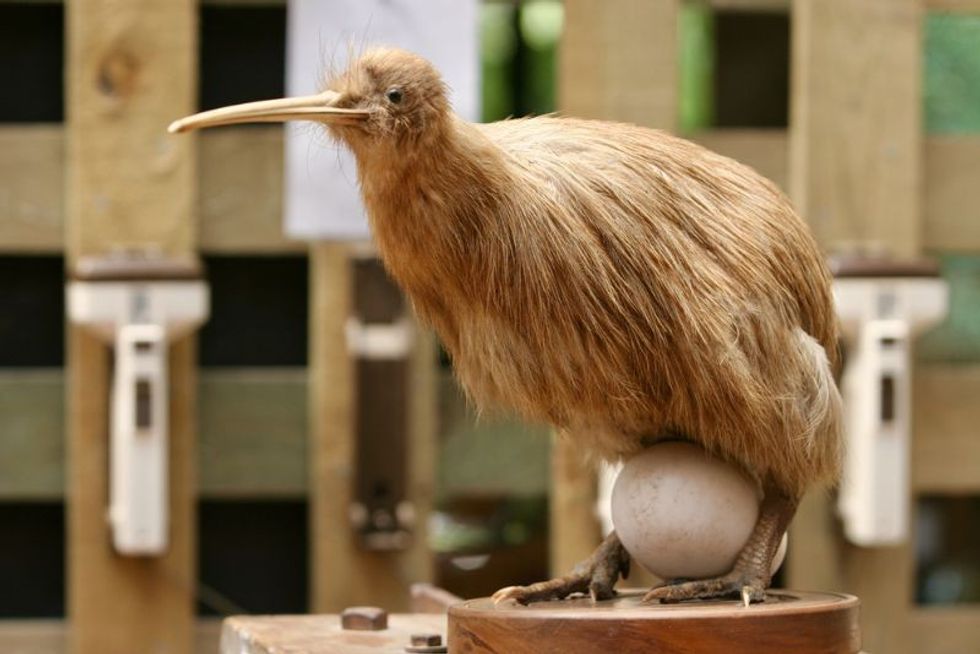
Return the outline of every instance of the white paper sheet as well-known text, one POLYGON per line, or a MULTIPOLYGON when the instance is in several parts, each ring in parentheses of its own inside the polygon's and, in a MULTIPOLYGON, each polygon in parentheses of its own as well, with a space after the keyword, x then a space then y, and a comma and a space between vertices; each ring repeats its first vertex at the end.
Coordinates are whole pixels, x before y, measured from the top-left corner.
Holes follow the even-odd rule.
MULTIPOLYGON (((457 114, 474 121, 479 113, 479 56, 477 0, 288 0, 287 91, 288 95, 304 95, 321 91, 326 71, 346 69, 348 53, 362 52, 373 45, 397 46, 413 51, 430 60, 442 73, 450 89, 450 98, 457 114)), ((305 123, 287 123, 285 150, 285 228, 288 236, 300 239, 365 239, 369 233, 356 182, 356 166, 350 153, 327 138, 320 127, 305 123)))

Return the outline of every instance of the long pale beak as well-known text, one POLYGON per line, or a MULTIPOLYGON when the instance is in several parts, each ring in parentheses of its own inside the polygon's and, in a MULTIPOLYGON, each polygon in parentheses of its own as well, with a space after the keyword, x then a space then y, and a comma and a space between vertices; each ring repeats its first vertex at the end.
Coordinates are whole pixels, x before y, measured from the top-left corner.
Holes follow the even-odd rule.
POLYGON ((333 106, 340 95, 332 91, 325 91, 317 95, 253 102, 233 105, 199 113, 175 121, 167 128, 170 133, 185 132, 191 130, 224 125, 263 122, 282 122, 296 120, 305 120, 336 124, 355 124, 364 120, 370 113, 364 110, 341 108, 333 106))

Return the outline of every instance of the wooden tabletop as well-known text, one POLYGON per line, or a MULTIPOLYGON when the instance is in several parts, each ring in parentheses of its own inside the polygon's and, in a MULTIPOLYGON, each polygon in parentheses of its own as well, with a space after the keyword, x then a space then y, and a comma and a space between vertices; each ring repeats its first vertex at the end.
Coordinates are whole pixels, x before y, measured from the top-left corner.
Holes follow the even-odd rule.
POLYGON ((375 631, 342 630, 340 616, 335 615, 230 617, 223 622, 220 650, 221 654, 404 654, 413 634, 430 633, 442 635, 445 643, 446 616, 430 614, 390 614, 386 629, 375 631))

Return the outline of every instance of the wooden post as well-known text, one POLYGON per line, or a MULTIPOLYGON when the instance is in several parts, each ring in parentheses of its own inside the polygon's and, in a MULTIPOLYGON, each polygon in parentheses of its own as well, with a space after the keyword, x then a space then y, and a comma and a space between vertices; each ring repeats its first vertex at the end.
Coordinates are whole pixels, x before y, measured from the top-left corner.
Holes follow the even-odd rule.
POLYGON ((352 247, 341 243, 321 243, 311 247, 310 445, 311 609, 316 612, 337 612, 354 605, 377 605, 393 611, 407 611, 410 605, 409 588, 412 583, 432 580, 433 566, 427 543, 426 525, 432 502, 435 437, 435 361, 432 337, 426 333, 419 336, 411 358, 409 375, 408 498, 417 512, 414 537, 407 551, 381 552, 363 550, 351 525, 350 510, 353 497, 357 441, 355 364, 348 350, 345 327, 353 305, 352 247))
MULTIPOLYGON (((798 0, 793 3, 793 95, 791 99, 790 187, 795 203, 826 249, 859 249, 915 256, 922 243, 921 28, 922 0, 798 0)), ((913 553, 908 545, 885 548, 859 548, 842 543, 838 552, 826 552, 837 540, 823 537, 824 553, 815 552, 811 540, 806 558, 844 562, 839 566, 810 566, 798 559, 790 568, 790 584, 800 587, 821 587, 841 572, 847 590, 862 597, 862 629, 866 651, 912 652, 908 633, 913 553)), ((789 542, 806 541, 814 531, 827 527, 826 517, 832 510, 827 497, 813 497, 803 504, 808 509, 796 522, 789 542)), ((805 550, 792 546, 791 560, 805 550)))
MULTIPOLYGON (((68 266, 73 266, 82 256, 103 254, 112 247, 153 247, 173 255, 192 254, 194 246, 195 156, 193 140, 166 135, 168 121, 194 110, 197 3, 187 0, 114 2, 109 0, 75 0, 67 5, 67 102, 68 180, 66 197, 68 266)), ((191 338, 174 345, 170 358, 170 544, 166 555, 150 558, 121 557, 112 550, 107 519, 109 354, 106 347, 78 326, 68 326, 68 515, 67 520, 68 612, 72 627, 70 641, 73 654, 190 653, 193 644, 194 534, 194 407, 193 403, 195 348, 191 338)))
MULTIPOLYGON (((560 51, 559 78, 559 108, 565 115, 615 120, 671 130, 675 129, 678 115, 678 90, 679 76, 677 35, 679 0, 618 0, 614 2, 597 2, 593 0, 565 0, 565 24, 560 51)), ((556 438, 553 450, 551 490, 551 566, 553 574, 563 574, 591 553, 602 539, 595 514, 596 473, 584 465, 577 450, 564 438, 556 438)))
POLYGON ((858 248, 885 251, 899 255, 915 255, 921 247, 922 176, 921 97, 921 22, 923 18, 922 0, 830 0, 821 2, 797 1, 793 5, 793 94, 791 100, 790 153, 790 188, 794 201, 826 249, 858 248))

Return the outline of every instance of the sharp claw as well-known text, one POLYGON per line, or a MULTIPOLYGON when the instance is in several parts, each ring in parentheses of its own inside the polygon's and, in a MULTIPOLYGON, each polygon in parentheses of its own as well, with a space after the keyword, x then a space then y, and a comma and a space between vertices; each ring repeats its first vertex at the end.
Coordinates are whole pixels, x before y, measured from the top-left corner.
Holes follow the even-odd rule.
POLYGON ((518 586, 510 586, 501 589, 494 593, 491 599, 494 603, 496 605, 509 600, 520 601, 518 599, 522 589, 518 586))
POLYGON ((748 608, 750 606, 752 597, 753 589, 749 586, 743 586, 741 590, 741 596, 744 608, 748 608))

